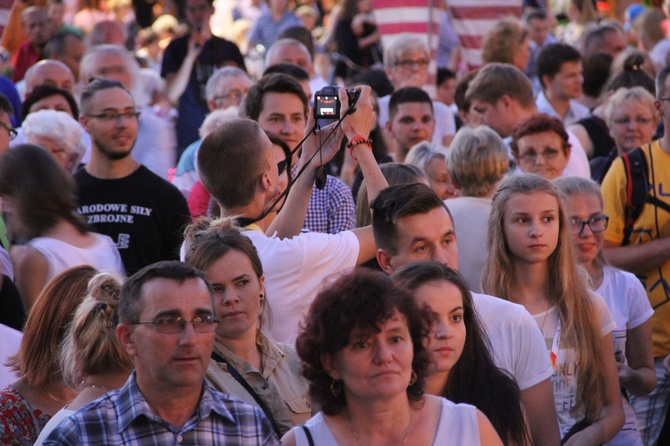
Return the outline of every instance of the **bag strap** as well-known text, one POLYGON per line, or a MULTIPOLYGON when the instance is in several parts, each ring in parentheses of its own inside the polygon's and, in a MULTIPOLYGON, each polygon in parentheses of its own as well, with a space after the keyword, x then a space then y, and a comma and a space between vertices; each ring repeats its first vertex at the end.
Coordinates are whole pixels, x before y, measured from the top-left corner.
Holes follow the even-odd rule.
POLYGON ((281 434, 278 426, 272 415, 272 413, 260 396, 255 391, 239 372, 224 358, 212 350, 211 358, 220 363, 226 363, 228 372, 235 378, 235 380, 243 386, 248 393, 252 396, 260 408, 261 408, 271 424, 273 429, 279 438, 281 438, 281 434))
POLYGON ((300 426, 303 430, 307 439, 309 446, 315 446, 315 444, 312 436, 311 433, 308 428, 304 425, 303 425, 301 426, 300 426))
POLYGON ((624 211, 624 225, 622 247, 629 244, 634 225, 641 213, 647 198, 648 192, 647 169, 646 160, 641 147, 639 147, 627 152, 622 153, 621 157, 624 164, 626 179, 626 201, 624 211))
MULTIPOLYGON (((670 204, 662 201, 655 196, 649 194, 648 168, 646 158, 642 147, 639 147, 621 155, 624 165, 627 183, 626 186, 626 202, 624 212, 625 227, 624 225, 624 237, 621 246, 625 246, 630 243, 630 239, 635 223, 640 216, 646 203, 650 204, 665 211, 670 213, 670 204)), ((651 157, 651 145, 647 143, 646 148, 651 157)))

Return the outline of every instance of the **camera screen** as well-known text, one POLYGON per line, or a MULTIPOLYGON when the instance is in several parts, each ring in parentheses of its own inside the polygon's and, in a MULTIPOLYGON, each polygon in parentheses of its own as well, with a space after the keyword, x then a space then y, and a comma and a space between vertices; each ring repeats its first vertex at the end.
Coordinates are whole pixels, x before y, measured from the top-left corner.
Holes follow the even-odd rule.
POLYGON ((337 117, 337 108, 338 96, 323 96, 319 95, 317 101, 317 108, 316 113, 320 116, 330 116, 337 117))

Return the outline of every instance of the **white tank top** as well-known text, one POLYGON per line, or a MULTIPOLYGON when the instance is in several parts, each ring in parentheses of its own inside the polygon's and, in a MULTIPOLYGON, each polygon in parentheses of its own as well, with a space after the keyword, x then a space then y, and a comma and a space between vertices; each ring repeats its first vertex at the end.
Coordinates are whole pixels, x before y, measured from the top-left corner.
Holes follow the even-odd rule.
MULTIPOLYGON (((468 446, 480 445, 479 432, 476 407, 465 404, 457 404, 442 398, 441 411, 433 446, 447 444, 457 446, 461 445, 468 446)), ((310 432, 316 446, 339 446, 323 417, 322 413, 320 412, 305 423, 310 432)), ((297 446, 310 446, 305 433, 301 426, 293 427, 297 446)))

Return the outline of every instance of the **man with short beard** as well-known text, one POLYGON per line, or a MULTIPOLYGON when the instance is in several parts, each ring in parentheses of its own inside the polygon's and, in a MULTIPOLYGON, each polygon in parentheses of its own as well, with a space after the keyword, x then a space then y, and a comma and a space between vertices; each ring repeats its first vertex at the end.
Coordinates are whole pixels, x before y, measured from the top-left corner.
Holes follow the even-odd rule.
POLYGON ((79 190, 79 213, 85 216, 95 231, 110 236, 116 243, 129 276, 147 265, 163 260, 177 260, 182 238, 181 232, 183 227, 190 222, 189 212, 185 199, 176 187, 164 180, 136 161, 130 155, 136 140, 139 114, 131 94, 117 81, 101 79, 91 83, 82 94, 80 122, 91 138, 91 157, 89 163, 74 176, 79 190))

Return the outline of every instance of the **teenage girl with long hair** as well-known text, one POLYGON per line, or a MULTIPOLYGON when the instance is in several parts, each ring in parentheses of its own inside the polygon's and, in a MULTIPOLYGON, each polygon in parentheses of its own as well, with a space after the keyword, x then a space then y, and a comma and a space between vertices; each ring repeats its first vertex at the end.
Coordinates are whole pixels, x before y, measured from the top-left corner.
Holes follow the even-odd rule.
MULTIPOLYGON (((652 331, 651 318, 653 311, 643 286, 638 278, 631 273, 614 268, 606 264, 602 251, 605 231, 608 225, 608 217, 603 212, 603 199, 599 185, 591 179, 569 176, 559 178, 553 182, 566 197, 570 233, 577 260, 588 274, 592 289, 604 298, 616 323, 616 327, 613 332, 614 353, 622 390, 629 396, 639 396, 646 395, 654 389, 657 381, 655 371, 652 341, 652 331)), ((625 416, 624 427, 607 446, 641 446, 642 442, 636 423, 635 413, 626 399, 622 400, 625 416)))
POLYGON ((438 262, 415 262, 402 267, 394 273, 393 278, 398 285, 408 289, 419 306, 428 306, 433 316, 433 326, 426 342, 430 360, 425 389, 426 393, 441 396, 453 402, 474 405, 488 417, 505 445, 530 445, 531 441, 520 397, 520 392, 515 380, 495 365, 491 356, 489 341, 474 310, 473 300, 464 278, 455 270, 438 262))
POLYGON ((493 198, 487 241, 489 254, 486 261, 483 277, 484 292, 521 304, 532 314, 545 338, 554 373, 552 379, 556 408, 562 440, 567 445, 601 445, 612 439, 620 431, 624 420, 611 332, 616 326, 603 298, 588 290, 586 277, 578 268, 570 239, 565 206, 559 193, 552 183, 536 175, 522 175, 504 179, 493 198))

